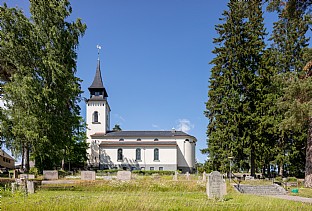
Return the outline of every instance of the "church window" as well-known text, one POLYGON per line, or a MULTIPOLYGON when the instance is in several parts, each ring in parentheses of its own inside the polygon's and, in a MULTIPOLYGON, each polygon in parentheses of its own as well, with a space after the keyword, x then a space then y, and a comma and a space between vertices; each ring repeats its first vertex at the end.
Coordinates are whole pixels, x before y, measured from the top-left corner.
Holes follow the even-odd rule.
POLYGON ((156 139, 155 137, 154 141, 158 141, 157 137, 156 139))
POLYGON ((160 149, 156 148, 154 150, 154 161, 158 161, 159 159, 159 150, 160 149))
POLYGON ((120 139, 118 140, 120 141, 124 141, 124 139, 122 138, 120 139))
POLYGON ((96 110, 93 114, 93 123, 98 123, 98 113, 96 110))
POLYGON ((138 137, 137 141, 141 141, 140 137, 139 139, 138 137))
POLYGON ((123 159, 123 154, 121 153, 123 153, 121 148, 119 148, 117 154, 117 159, 118 161, 122 161, 123 159))
POLYGON ((95 96, 99 96, 100 94, 100 92, 95 92, 95 96))
POLYGON ((138 148, 136 150, 136 161, 140 161, 141 159, 141 150, 142 149, 138 148))

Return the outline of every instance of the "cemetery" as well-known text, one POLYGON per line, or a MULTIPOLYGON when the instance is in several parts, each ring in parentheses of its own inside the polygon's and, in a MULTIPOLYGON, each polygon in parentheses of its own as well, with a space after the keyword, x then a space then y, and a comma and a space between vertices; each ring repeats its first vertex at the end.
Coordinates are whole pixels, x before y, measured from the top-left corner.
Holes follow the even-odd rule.
POLYGON ((299 196, 312 197, 312 192, 308 189, 302 188, 302 184, 298 183, 296 187, 299 187, 299 193, 292 193, 290 188, 295 184, 289 183, 288 192, 281 186, 273 184, 273 180, 257 179, 238 180, 238 178, 231 178, 231 182, 226 175, 216 171, 210 173, 184 174, 178 171, 162 174, 139 171, 135 172, 127 171, 98 172, 92 171, 82 171, 66 176, 59 174, 57 170, 45 170, 42 175, 20 174, 13 174, 12 178, 2 179, 0 183, 1 187, 2 204, 1 205, 3 210, 24 210, 31 207, 36 208, 39 206, 41 210, 51 209, 54 210, 83 210, 122 209, 163 210, 182 209, 197 210, 214 209, 263 210, 290 210, 294 209, 299 210, 311 210, 311 203, 305 203, 281 199, 277 198, 281 195, 299 196), (275 193, 263 193, 263 188, 272 186, 278 187, 284 191, 275 193), (249 189, 253 189, 256 192, 251 193, 249 189), (267 196, 276 194, 277 197, 267 196), (239 191, 241 187, 245 191, 239 191), (240 188, 236 187, 240 184, 240 188))

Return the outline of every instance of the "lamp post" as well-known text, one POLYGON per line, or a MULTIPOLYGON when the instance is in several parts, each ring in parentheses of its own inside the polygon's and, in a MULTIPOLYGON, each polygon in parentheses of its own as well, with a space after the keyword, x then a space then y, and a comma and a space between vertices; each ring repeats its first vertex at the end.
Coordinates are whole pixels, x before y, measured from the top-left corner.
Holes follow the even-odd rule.
POLYGON ((227 158, 230 160, 230 184, 231 182, 231 178, 232 174, 231 171, 232 159, 235 158, 231 156, 227 158))

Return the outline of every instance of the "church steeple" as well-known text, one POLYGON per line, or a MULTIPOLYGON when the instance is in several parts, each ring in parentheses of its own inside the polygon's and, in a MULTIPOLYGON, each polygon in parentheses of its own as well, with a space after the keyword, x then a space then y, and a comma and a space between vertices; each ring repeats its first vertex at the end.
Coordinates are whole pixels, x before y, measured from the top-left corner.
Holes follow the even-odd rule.
POLYGON ((98 98, 102 97, 104 100, 107 96, 108 98, 108 95, 105 88, 103 84, 100 67, 100 59, 98 58, 96 71, 93 82, 92 83, 90 87, 88 88, 90 92, 90 99, 92 99, 94 97, 98 98))

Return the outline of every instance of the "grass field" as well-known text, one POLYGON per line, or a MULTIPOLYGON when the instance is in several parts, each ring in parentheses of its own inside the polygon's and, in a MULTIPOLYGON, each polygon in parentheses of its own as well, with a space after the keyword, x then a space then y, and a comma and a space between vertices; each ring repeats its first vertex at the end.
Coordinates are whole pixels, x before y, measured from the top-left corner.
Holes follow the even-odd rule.
POLYGON ((130 182, 108 181, 99 180, 92 182, 86 182, 78 181, 73 185, 43 186, 34 194, 26 196, 21 191, 13 194, 9 191, 2 190, 1 206, 2 210, 100 210, 312 210, 312 205, 296 202, 260 196, 246 195, 238 193, 228 186, 228 192, 223 201, 217 201, 208 199, 205 191, 205 183, 196 181, 172 181, 165 179, 153 179, 139 178, 130 182))

